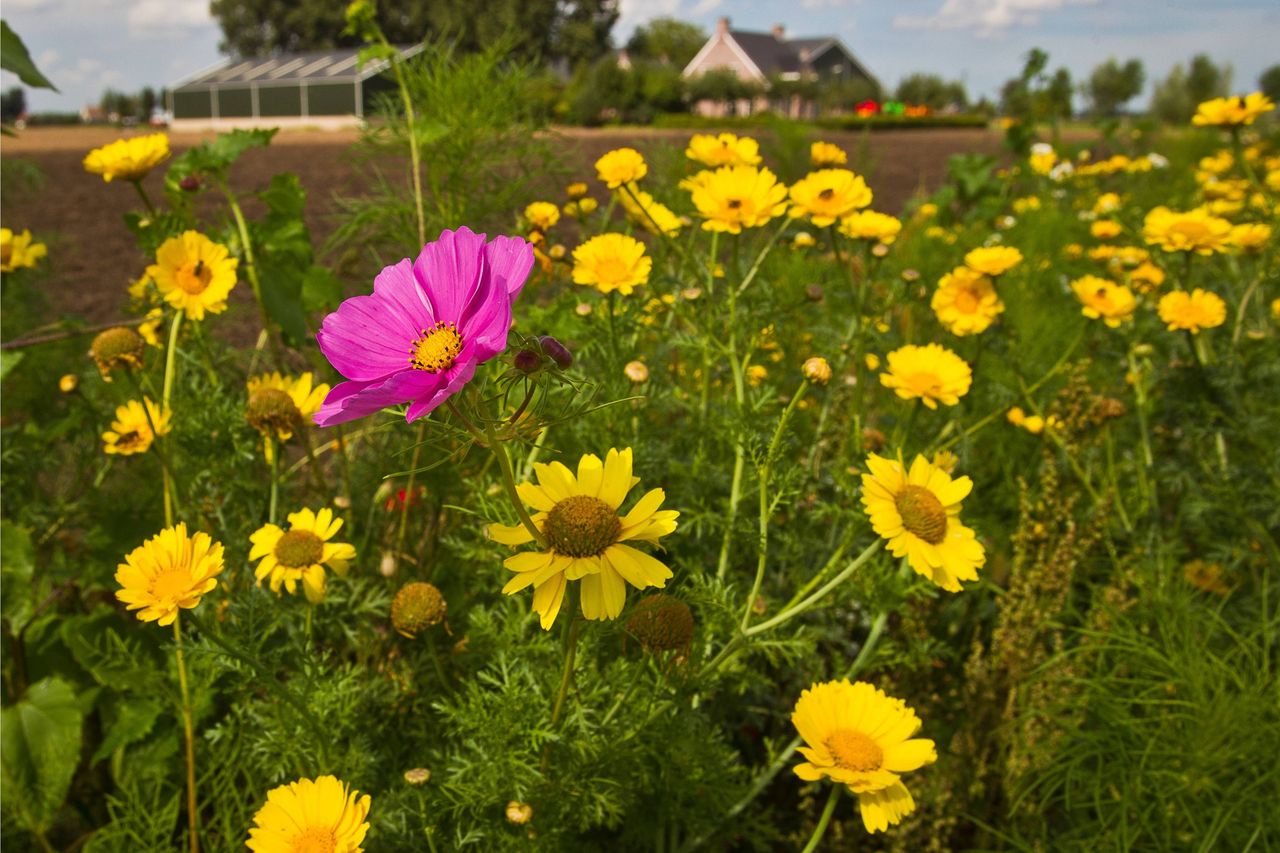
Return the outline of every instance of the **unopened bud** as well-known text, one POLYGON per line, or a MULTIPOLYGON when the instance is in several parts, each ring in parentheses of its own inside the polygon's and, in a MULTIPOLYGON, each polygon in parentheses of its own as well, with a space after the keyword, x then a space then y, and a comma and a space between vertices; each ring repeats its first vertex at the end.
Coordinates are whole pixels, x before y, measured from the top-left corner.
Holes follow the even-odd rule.
POLYGON ((397 570, 397 561, 395 556, 391 551, 387 551, 382 554, 379 566, 379 571, 381 575, 388 578, 394 576, 397 570))
POLYGON ((447 607, 444 597, 434 585, 423 582, 412 582, 402 587, 393 600, 391 608, 391 618, 393 626, 402 636, 412 639, 421 631, 440 623, 445 619, 447 607))
POLYGON ((532 351, 527 349, 521 349, 515 355, 513 361, 515 368, 523 373, 528 374, 536 372, 541 365, 541 361, 538 355, 532 351))
POLYGON ((573 365, 573 354, 557 339, 547 334, 539 338, 543 351, 562 370, 568 370, 573 365))
POLYGON ((811 357, 803 363, 802 372, 806 379, 816 385, 825 386, 830 380, 832 376, 832 369, 824 357, 811 357))
POLYGON ((78 388, 79 379, 77 375, 73 374, 64 374, 59 381, 59 388, 62 393, 68 394, 73 392, 78 388))
POLYGON ((814 282, 805 287, 805 296, 809 301, 816 302, 821 302, 824 298, 824 291, 822 287, 814 282))
POLYGON ((505 813, 507 820, 511 823, 517 825, 523 825, 529 823, 534 813, 530 804, 512 800, 506 806, 505 813))
POLYGON ((417 787, 424 785, 431 778, 431 773, 429 769, 425 768, 414 768, 404 772, 403 777, 408 784, 417 787))
POLYGON ((196 192, 200 187, 200 181, 198 177, 194 175, 189 175, 181 179, 179 185, 182 190, 186 192, 196 192))
POLYGON ((634 360, 625 365, 624 370, 625 375, 634 383, 639 384, 648 381, 649 377, 649 371, 646 365, 642 361, 634 360))

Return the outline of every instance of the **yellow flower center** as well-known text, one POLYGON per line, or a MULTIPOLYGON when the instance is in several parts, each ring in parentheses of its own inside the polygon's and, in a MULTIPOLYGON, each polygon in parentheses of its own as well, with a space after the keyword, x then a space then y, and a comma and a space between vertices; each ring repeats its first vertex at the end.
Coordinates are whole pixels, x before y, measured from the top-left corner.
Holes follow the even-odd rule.
POLYGON ((333 853, 338 848, 332 830, 312 826, 299 835, 295 836, 292 843, 292 853, 333 853))
POLYGON ((179 268, 175 274, 175 281, 179 288, 188 294, 197 295, 203 292, 210 284, 212 277, 212 272, 208 265, 204 263, 203 259, 198 259, 194 262, 189 261, 179 268))
POLYGON ((743 204, 742 200, 738 199, 731 199, 727 201, 727 207, 731 210, 737 210, 741 208, 743 204))
POLYGON ((933 492, 924 487, 916 485, 908 485, 894 497, 895 506, 907 531, 928 543, 936 545, 944 540, 947 527, 947 513, 941 502, 933 492))
POLYGON ((557 553, 577 558, 597 556, 616 543, 621 532, 621 522, 613 508, 599 499, 583 495, 575 495, 558 502, 548 513, 543 525, 543 532, 552 548, 557 553))
POLYGON ((906 381, 911 390, 920 395, 931 395, 941 387, 942 383, 940 378, 932 372, 923 371, 914 373, 906 377, 906 381))
POLYGON ((410 359, 411 366, 417 369, 435 373, 446 370, 452 366, 464 343, 454 323, 441 321, 430 328, 422 330, 422 337, 415 341, 410 359))
POLYGON ((291 530, 283 535, 277 543, 274 550, 274 556, 281 565, 287 568, 299 569, 320 563, 323 555, 324 541, 313 532, 304 530, 291 530))
POLYGON ((956 294, 954 300, 954 304, 957 309, 964 313, 975 313, 979 306, 979 300, 976 294, 972 290, 966 289, 961 289, 956 294))
POLYGON ((302 423, 302 416, 291 396, 283 390, 276 388, 261 388, 250 395, 245 419, 254 427, 265 434, 272 432, 283 438, 292 434, 302 423))
POLYGON ((607 257, 599 260, 596 266, 596 277, 602 283, 618 283, 628 278, 629 270, 626 264, 620 257, 607 257))
POLYGON ((819 194, 819 198, 824 201, 828 201, 832 199, 834 195, 834 189, 830 188, 824 188, 819 194))
POLYGON ((172 567, 156 575, 152 580, 149 591, 155 599, 172 601, 187 597, 191 587, 191 579, 190 572, 184 567, 172 567))
POLYGON ((1175 224, 1169 229, 1170 233, 1183 237, 1187 242, 1195 244, 1209 238, 1209 230, 1201 222, 1194 220, 1184 220, 1175 224))
POLYGON ((144 448, 148 445, 152 438, 149 428, 141 427, 138 429, 126 432, 120 433, 114 443, 117 448, 124 450, 132 450, 135 448, 144 448))
POLYGON ((877 743, 864 733, 847 729, 838 729, 826 739, 825 744, 838 766, 844 769, 860 772, 866 772, 880 769, 883 762, 883 751, 877 743))

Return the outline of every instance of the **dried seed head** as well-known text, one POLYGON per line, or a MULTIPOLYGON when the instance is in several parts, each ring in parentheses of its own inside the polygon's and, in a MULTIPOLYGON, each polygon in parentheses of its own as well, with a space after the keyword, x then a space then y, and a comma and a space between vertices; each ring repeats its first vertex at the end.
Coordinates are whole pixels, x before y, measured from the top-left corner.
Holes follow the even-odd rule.
POLYGON ((397 632, 406 637, 413 638, 420 632, 443 621, 447 611, 447 604, 441 593, 434 585, 423 582, 413 582, 402 587, 393 600, 391 610, 391 618, 393 626, 397 632))
POLYGON ((691 610, 685 603, 670 595, 658 593, 646 596, 638 601, 627 623, 627 631, 650 653, 683 649, 688 647, 692 639, 694 628, 694 620, 691 610))
POLYGON ((110 371, 121 369, 140 369, 143 365, 143 354, 146 344, 137 332, 127 327, 113 327, 102 332, 96 336, 91 345, 89 354, 96 364, 104 379, 110 381, 110 371))

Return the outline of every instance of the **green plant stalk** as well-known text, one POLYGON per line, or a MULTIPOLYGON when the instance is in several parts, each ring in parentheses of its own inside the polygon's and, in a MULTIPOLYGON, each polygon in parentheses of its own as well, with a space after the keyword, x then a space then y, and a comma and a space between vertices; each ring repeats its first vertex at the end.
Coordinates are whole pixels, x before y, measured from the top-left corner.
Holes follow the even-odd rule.
POLYGON ((749 637, 779 626, 804 612, 819 602, 849 578, 879 551, 883 545, 883 540, 878 538, 869 545, 841 572, 805 599, 781 612, 769 620, 742 630, 742 636, 749 637))
POLYGON ((270 458, 270 481, 268 521, 272 524, 276 523, 278 508, 278 498, 280 474, 279 469, 279 461, 280 449, 275 444, 274 439, 270 436, 265 436, 264 440, 266 451, 270 458))
MULTIPOLYGON (((172 481, 172 474, 167 450, 168 445, 160 436, 150 410, 146 404, 148 399, 137 376, 131 371, 125 371, 139 397, 149 427, 152 433, 162 471, 162 481, 165 491, 165 497, 169 498, 168 492, 172 481)), ((166 526, 172 526, 171 512, 166 512, 166 526)), ((101 474, 95 483, 95 489, 101 483, 101 474)))
POLYGON ((417 132, 416 116, 410 92, 396 57, 396 53, 379 28, 377 35, 382 44, 393 51, 391 65, 404 106, 409 140, 418 240, 419 245, 425 245, 426 227, 424 205, 424 198, 422 190, 420 143, 417 132))
POLYGON ((531 535, 540 548, 546 549, 548 547, 544 536, 533 521, 517 491, 511 461, 504 443, 500 441, 492 424, 486 421, 483 436, 498 462, 507 496, 522 524, 531 535))
POLYGON ((758 487, 759 537, 757 567, 753 585, 747 597, 740 622, 740 630, 745 631, 749 625, 754 602, 762 586, 768 557, 768 540, 770 516, 768 496, 772 467, 788 422, 800 401, 808 390, 810 383, 804 378, 780 418, 758 473, 758 487))
POLYGON ((831 791, 823 811, 810 839, 803 849, 801 853, 813 853, 818 847, 825 835, 834 811, 842 785, 836 784, 831 784, 831 791))
POLYGON ((408 508, 413 496, 414 483, 420 459, 421 449, 425 440, 425 429, 426 421, 424 419, 419 421, 416 433, 415 443, 406 484, 405 498, 401 505, 395 547, 395 553, 398 560, 402 554, 407 531, 408 508))
MULTIPOLYGON (((550 730, 554 732, 558 726, 572 681, 576 656, 576 651, 581 622, 577 617, 578 604, 577 587, 571 585, 566 592, 565 598, 567 622, 564 631, 564 663, 561 680, 553 705, 549 726, 550 730)), ((541 763, 541 773, 545 775, 549 767, 551 743, 544 745, 541 763)))
POLYGON ((252 243, 245 218, 237 197, 224 180, 220 185, 220 189, 226 198, 236 224, 244 255, 244 267, 259 308, 260 318, 276 367, 283 372, 285 368, 283 355, 279 348, 279 343, 271 333, 272 323, 263 298, 260 278, 254 256, 252 243))
MULTIPOLYGON (((744 440, 740 436, 735 440, 734 463, 728 506, 728 512, 718 560, 717 578, 721 580, 725 577, 730 559, 732 539, 742 488, 742 483, 745 467, 745 457, 746 449, 744 440)), ((745 405, 745 391, 744 368, 737 357, 736 346, 736 333, 730 332, 730 363, 733 375, 736 406, 740 417, 745 405)))
POLYGON ((1140 470, 1142 475, 1139 479, 1150 512, 1154 517, 1158 512, 1158 494, 1154 474, 1154 458, 1151 446, 1146 407, 1147 401, 1142 374, 1138 370, 1132 347, 1130 347, 1127 357, 1130 374, 1135 378, 1133 384, 1142 452, 1143 464, 1140 470))
MULTIPOLYGON (((171 411, 170 404, 173 384, 176 372, 176 355, 178 343, 178 336, 184 312, 180 310, 175 312, 170 331, 166 353, 164 375, 162 385, 161 412, 171 411)), ((169 465, 162 464, 163 502, 166 528, 174 525, 174 502, 173 495, 174 485, 169 465)), ((146 409, 145 396, 142 407, 146 409)))
POLYGON ((140 179, 134 179, 131 182, 144 204, 149 214, 153 218, 157 216, 157 211, 143 187, 140 179))
POLYGON ((175 618, 173 625, 174 630, 175 650, 182 704, 181 710, 183 723, 186 761, 186 784, 190 853, 199 853, 198 814, 193 720, 186 666, 182 646, 180 616, 175 618))

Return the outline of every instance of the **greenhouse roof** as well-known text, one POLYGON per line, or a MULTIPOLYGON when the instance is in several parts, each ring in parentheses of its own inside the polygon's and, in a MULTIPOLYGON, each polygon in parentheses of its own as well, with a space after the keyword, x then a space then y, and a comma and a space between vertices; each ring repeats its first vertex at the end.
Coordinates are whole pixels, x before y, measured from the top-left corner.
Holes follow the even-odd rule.
MULTIPOLYGON (((174 84, 172 88, 176 90, 208 89, 214 87, 262 84, 273 85, 293 83, 323 83, 354 82, 378 75, 389 66, 385 60, 370 61, 361 66, 356 47, 332 50, 251 58, 230 58, 174 84)), ((399 48, 399 59, 405 59, 418 53, 424 48, 421 44, 399 48)))

